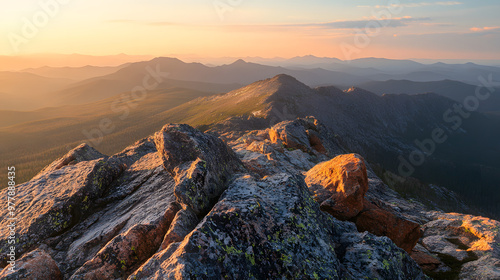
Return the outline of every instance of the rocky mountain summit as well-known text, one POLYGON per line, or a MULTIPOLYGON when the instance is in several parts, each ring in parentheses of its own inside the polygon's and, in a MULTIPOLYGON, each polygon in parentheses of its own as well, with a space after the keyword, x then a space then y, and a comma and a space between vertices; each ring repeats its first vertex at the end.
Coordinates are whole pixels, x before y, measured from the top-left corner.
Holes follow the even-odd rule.
MULTIPOLYGON (((230 120, 203 133, 187 125, 168 124, 153 136, 139 141, 117 154, 107 157, 84 143, 47 167, 29 182, 18 186, 17 202, 16 249, 16 270, 10 271, 7 261, 7 236, 1 236, 2 268, 1 279, 284 279, 427 279, 428 275, 436 279, 500 279, 500 223, 487 218, 431 211, 417 202, 406 201, 382 182, 360 155, 346 153, 340 144, 316 118, 308 117, 280 123, 262 130, 229 130, 227 124, 238 120, 230 120)), ((8 222, 6 210, 2 208, 0 224, 5 228, 8 222)))
MULTIPOLYGON (((346 151, 362 155, 368 162, 380 165, 387 171, 384 175, 377 173, 392 187, 397 189, 399 178, 392 176, 413 177, 424 183, 446 188, 459 194, 474 211, 434 190, 429 190, 429 197, 442 197, 443 203, 436 203, 443 210, 459 212, 469 212, 496 218, 500 217, 498 182, 500 147, 500 123, 481 113, 467 110, 462 103, 432 93, 413 95, 380 95, 358 88, 344 90, 331 86, 311 88, 293 77, 281 74, 269 79, 258 81, 230 92, 196 99, 163 113, 162 118, 177 123, 187 123, 204 130, 210 129, 231 131, 237 134, 242 131, 266 129, 271 125, 313 115, 346 151)), ((428 204, 436 204, 431 200, 428 204)))

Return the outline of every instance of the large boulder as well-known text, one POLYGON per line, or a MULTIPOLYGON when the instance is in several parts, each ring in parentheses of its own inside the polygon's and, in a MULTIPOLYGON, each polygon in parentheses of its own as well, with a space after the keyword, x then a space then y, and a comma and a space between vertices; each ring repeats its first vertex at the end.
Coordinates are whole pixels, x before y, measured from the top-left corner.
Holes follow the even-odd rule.
POLYGON ((366 199, 365 196, 369 188, 369 183, 366 166, 364 160, 360 155, 354 154, 347 154, 338 156, 329 161, 318 164, 306 173, 306 182, 316 201, 319 203, 322 210, 341 220, 350 220, 355 222, 359 231, 368 231, 376 235, 389 237, 395 244, 409 253, 416 244, 421 235, 419 224, 400 215, 391 209, 380 207, 366 199))
POLYGON ((367 233, 360 234, 351 222, 339 222, 329 215, 322 212, 317 204, 312 198, 302 178, 283 173, 261 179, 257 179, 249 175, 242 175, 232 183, 212 210, 201 222, 183 241, 171 244, 165 249, 157 253, 135 272, 128 279, 329 279, 358 279, 362 278, 395 279, 424 279, 425 277, 412 259, 385 237, 379 238, 367 233))
POLYGON ((318 164, 306 173, 306 182, 309 188, 314 194, 314 198, 320 205, 322 210, 329 213, 340 220, 347 220, 356 216, 363 208, 364 197, 368 189, 368 181, 366 167, 363 158, 356 154, 347 154, 338 156, 329 161, 318 164))
POLYGON ((157 254, 137 271, 135 275, 136 279, 186 279, 193 278, 222 279, 241 279, 245 278, 258 279, 295 278, 300 275, 311 280, 314 274, 321 278, 336 279, 340 278, 340 263, 336 257, 333 245, 333 223, 319 211, 315 202, 311 199, 305 186, 299 179, 286 174, 279 174, 259 181, 247 175, 236 179, 213 209, 197 228, 180 243, 172 254, 168 248, 157 254))
POLYGON ((286 148, 291 150, 298 149, 308 153, 317 153, 331 156, 342 153, 343 151, 339 144, 331 134, 326 127, 319 123, 319 121, 313 117, 308 117, 304 118, 300 118, 292 121, 287 121, 281 122, 273 126, 269 131, 269 135, 271 143, 281 144, 286 148))
POLYGON ((155 134, 155 141, 158 152, 163 161, 164 167, 176 179, 175 195, 180 203, 190 208, 198 215, 206 214, 217 201, 219 197, 226 188, 232 174, 242 169, 243 165, 231 149, 221 140, 214 136, 203 133, 187 125, 178 125, 170 124, 163 127, 163 129, 155 134))

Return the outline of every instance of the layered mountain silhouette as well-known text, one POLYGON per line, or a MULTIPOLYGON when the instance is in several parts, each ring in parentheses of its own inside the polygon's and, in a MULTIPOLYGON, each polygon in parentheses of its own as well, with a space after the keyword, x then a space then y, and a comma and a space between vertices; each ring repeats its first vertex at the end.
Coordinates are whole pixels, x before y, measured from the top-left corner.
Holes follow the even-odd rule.
MULTIPOLYGON (((19 72, 6 72, 2 75, 10 75, 0 90, 2 101, 0 109, 9 110, 29 110, 52 106, 83 104, 108 98, 120 93, 130 91, 142 83, 151 72, 158 72, 163 78, 157 88, 162 89, 176 87, 219 93, 230 91, 247 84, 283 73, 293 76, 309 86, 333 85, 342 88, 348 88, 354 85, 362 88, 367 83, 374 81, 386 81, 391 84, 393 80, 404 80, 422 82, 447 82, 456 81, 476 85, 480 77, 487 79, 491 76, 495 80, 500 74, 500 68, 469 63, 456 65, 440 63, 426 65, 412 61, 371 58, 343 61, 333 58, 320 58, 311 56, 288 59, 274 59, 245 58, 250 61, 255 61, 259 63, 247 62, 240 59, 228 64, 217 66, 209 66, 198 63, 187 63, 175 58, 162 57, 147 61, 123 64, 115 67, 98 67, 94 66, 72 67, 46 67, 25 69, 19 72), (27 87, 31 87, 33 91, 26 91, 27 87)), ((456 84, 446 90, 446 96, 456 100, 462 95, 463 88, 454 93, 456 84)), ((415 88, 414 84, 407 86, 415 88)))
MULTIPOLYGON (((358 87, 371 91, 380 95, 387 94, 409 94, 411 95, 425 93, 434 93, 462 103, 470 96, 475 96, 478 86, 451 80, 446 80, 431 82, 417 82, 406 80, 390 80, 386 81, 374 81, 361 84, 358 87)), ((494 112, 500 110, 500 87, 488 84, 488 87, 492 86, 494 90, 488 98, 480 103, 478 110, 482 112, 494 112)), ((478 79, 477 84, 481 85, 480 89, 482 93, 488 90, 485 85, 482 85, 478 79)))
POLYGON ((200 63, 187 63, 175 58, 157 58, 150 61, 134 63, 111 74, 90 79, 74 84, 69 88, 56 92, 53 96, 59 96, 61 103, 66 104, 84 103, 98 100, 98 98, 108 97, 121 92, 129 90, 142 83, 145 76, 155 71, 163 75, 164 82, 159 87, 173 86, 217 92, 223 92, 241 87, 246 84, 282 73, 292 75, 311 85, 329 83, 342 84, 346 85, 365 80, 361 77, 322 69, 294 70, 278 67, 262 65, 254 63, 248 63, 242 60, 238 60, 231 64, 213 67, 206 66, 200 63))

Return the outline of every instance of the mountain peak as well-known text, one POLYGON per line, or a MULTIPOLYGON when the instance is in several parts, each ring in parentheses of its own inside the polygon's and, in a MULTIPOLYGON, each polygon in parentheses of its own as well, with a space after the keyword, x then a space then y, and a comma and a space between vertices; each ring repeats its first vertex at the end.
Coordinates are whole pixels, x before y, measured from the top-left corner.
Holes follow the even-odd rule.
POLYGON ((233 65, 235 66, 240 65, 244 65, 248 64, 245 60, 241 59, 239 59, 237 60, 231 64, 229 65, 233 65))
POLYGON ((181 60, 177 58, 169 57, 157 57, 151 60, 153 62, 172 63, 182 64, 185 63, 181 60))
POLYGON ((303 84, 294 77, 286 74, 279 74, 270 79, 270 82, 279 82, 284 84, 289 83, 298 83, 303 84))
POLYGON ((238 95, 242 92, 245 92, 245 94, 254 96, 259 95, 263 95, 274 96, 278 95, 287 96, 301 95, 306 92, 310 92, 311 88, 299 81, 295 78, 289 75, 284 74, 280 74, 270 78, 255 82, 242 88, 233 91, 228 94, 231 95, 231 93, 238 95))

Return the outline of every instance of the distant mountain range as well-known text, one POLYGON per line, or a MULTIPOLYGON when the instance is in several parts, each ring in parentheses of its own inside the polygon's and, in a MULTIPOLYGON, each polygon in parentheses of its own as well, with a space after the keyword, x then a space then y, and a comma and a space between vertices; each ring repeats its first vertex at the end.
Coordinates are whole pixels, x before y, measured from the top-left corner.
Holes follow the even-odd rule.
MULTIPOLYGON (((269 63, 267 65, 239 60, 219 66, 209 66, 199 63, 187 63, 175 58, 162 58, 110 67, 87 66, 83 67, 48 67, 24 69, 20 72, 0 72, 0 81, 4 75, 6 82, 0 86, 0 110, 31 110, 44 107, 87 103, 101 100, 122 92, 126 92, 141 84, 149 72, 157 71, 166 75, 161 83, 154 87, 160 89, 179 87, 215 93, 228 92, 250 83, 280 74, 292 75, 310 87, 333 85, 343 89, 353 86, 357 86, 380 93, 403 93, 412 94, 428 92, 434 92, 458 101, 470 92, 471 87, 479 83, 479 77, 496 80, 500 77, 500 68, 469 63, 456 65, 440 63, 427 65, 408 60, 394 60, 374 58, 367 58, 350 61, 343 61, 333 58, 320 58, 312 56, 285 59, 270 60, 260 59, 261 63, 269 63), (410 82, 420 82, 429 84, 418 84, 410 82), (395 82, 399 80, 408 82, 395 82)), ((497 101, 493 99, 483 111, 495 111, 497 101)))
POLYGON ((50 67, 46 66, 37 68, 31 68, 25 69, 20 72, 30 73, 45 77, 52 78, 62 78, 72 80, 76 82, 83 80, 106 75, 113 73, 124 67, 128 66, 130 64, 126 63, 119 66, 110 66, 106 67, 92 66, 88 65, 83 67, 50 67))

